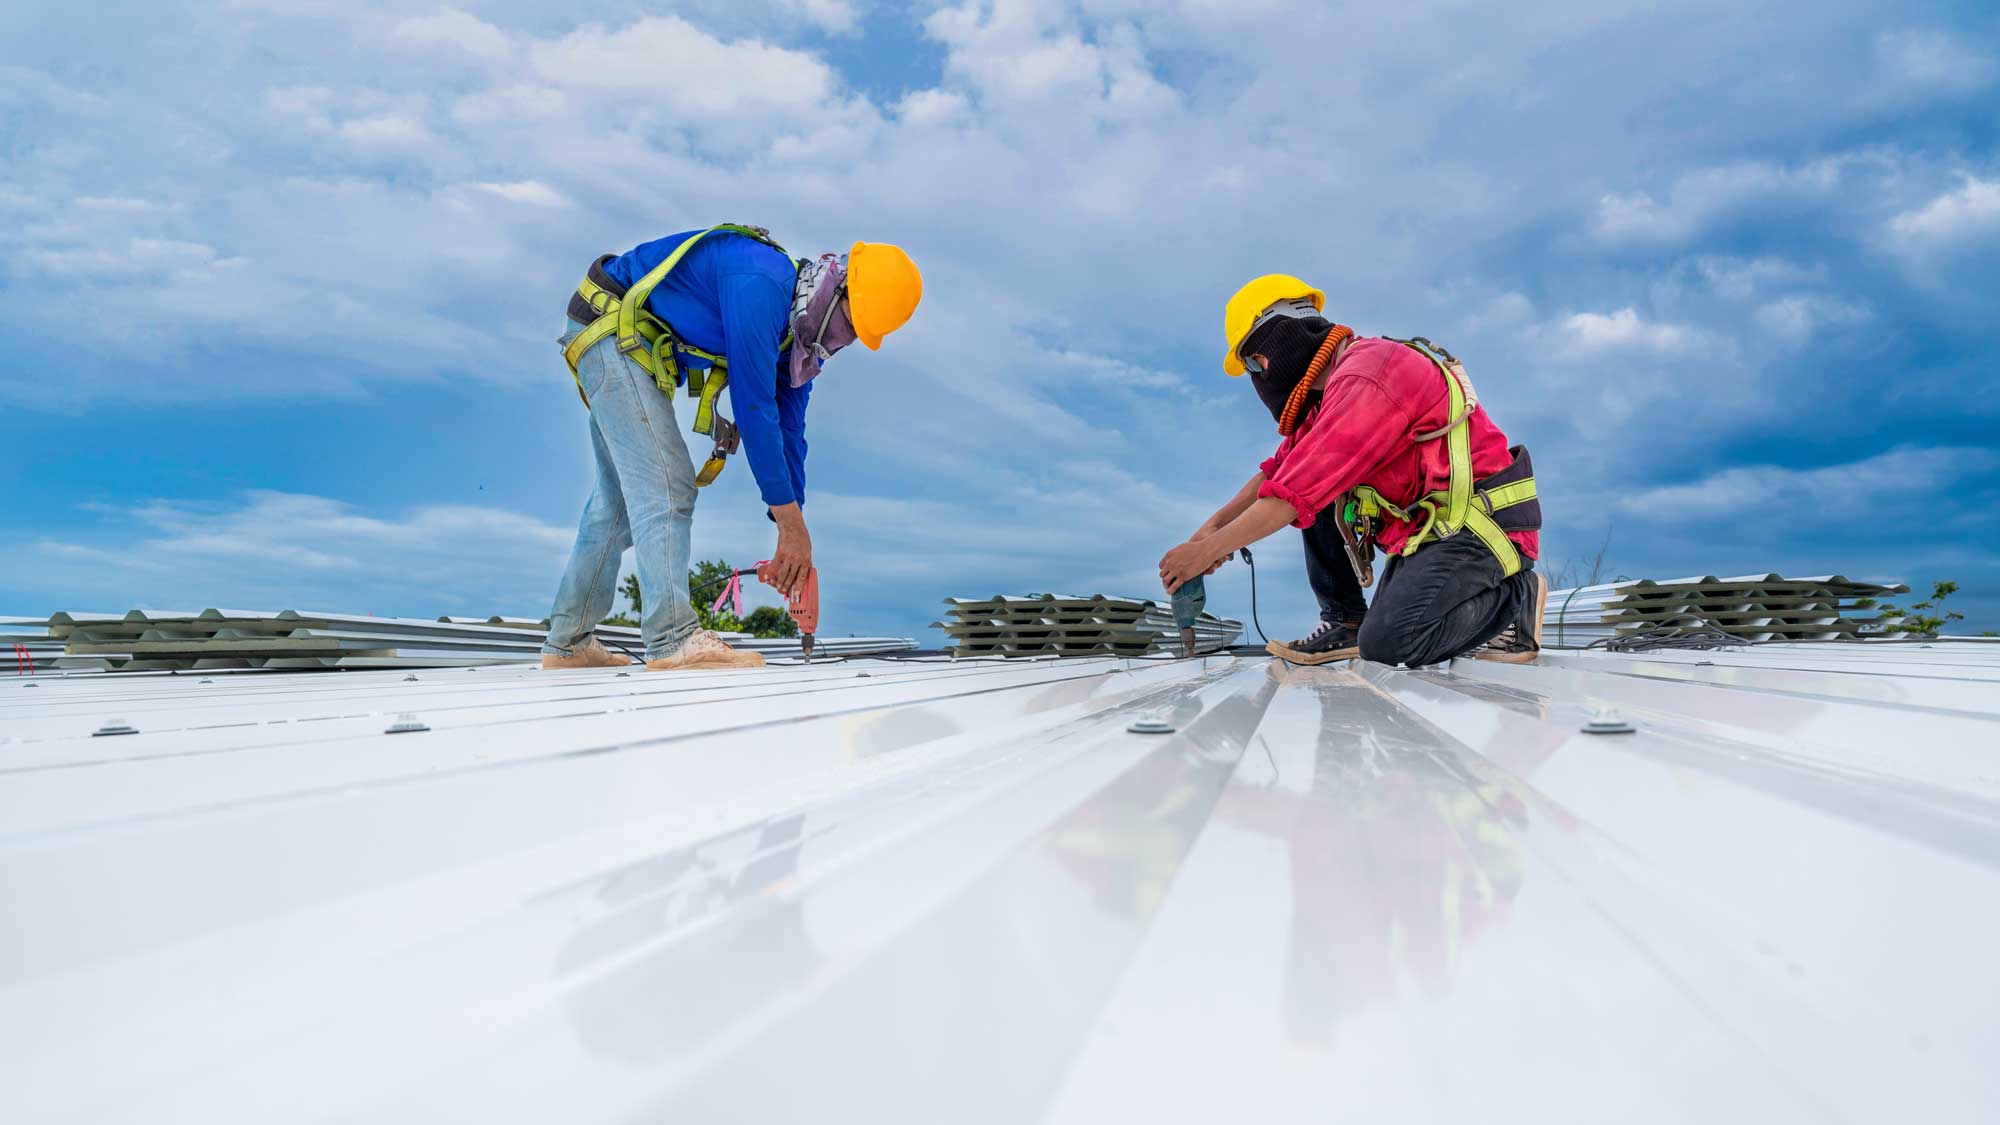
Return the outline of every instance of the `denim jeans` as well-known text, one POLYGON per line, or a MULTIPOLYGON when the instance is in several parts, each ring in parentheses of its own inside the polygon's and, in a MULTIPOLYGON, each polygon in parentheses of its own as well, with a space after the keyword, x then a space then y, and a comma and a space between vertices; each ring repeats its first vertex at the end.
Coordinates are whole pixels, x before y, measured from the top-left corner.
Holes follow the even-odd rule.
MULTIPOLYGON (((607 336, 582 355, 576 373, 589 403, 589 429, 596 458, 597 482, 582 515, 575 546, 556 594, 543 653, 566 656, 612 611, 621 557, 625 549, 634 546, 643 607, 641 630, 647 660, 672 655, 698 626, 687 588, 691 525, 697 494, 695 471, 670 400, 638 364, 617 352, 614 336, 607 336)), ((571 318, 564 346, 586 327, 571 318)))

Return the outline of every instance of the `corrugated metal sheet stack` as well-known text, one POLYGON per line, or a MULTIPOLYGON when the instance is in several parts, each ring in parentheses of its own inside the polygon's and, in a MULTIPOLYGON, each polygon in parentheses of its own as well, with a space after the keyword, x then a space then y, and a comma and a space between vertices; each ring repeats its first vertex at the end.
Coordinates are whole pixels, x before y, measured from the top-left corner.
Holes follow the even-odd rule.
POLYGON ((1883 622, 1867 610, 1872 601, 1909 592, 1906 585, 1882 585, 1831 575, 1788 579, 1776 573, 1720 578, 1712 575, 1665 580, 1644 579, 1551 591, 1544 616, 1544 644, 1556 647, 1579 647, 1603 640, 1659 631, 1700 628, 1723 632, 1747 641, 1858 639, 1883 622))
MULTIPOLYGON (((955 655, 1009 657, 1115 655, 1136 656, 1159 652, 1180 655, 1182 643, 1169 606, 1148 600, 1092 595, 1029 594, 978 599, 947 598, 951 619, 931 625, 946 632, 955 655)), ((1242 633, 1242 622, 1204 613, 1195 627, 1198 652, 1213 652, 1232 644, 1242 633)))
POLYGON ((49 668, 64 649, 62 642, 50 636, 47 618, 0 616, 0 659, 5 659, 7 671, 24 672, 49 668))
MULTIPOLYGON (((194 612, 132 610, 124 615, 59 613, 45 620, 42 641, 48 662, 62 669, 107 671, 444 667, 537 662, 546 621, 518 618, 390 618, 284 610, 275 612, 210 609, 194 612)), ((816 653, 831 656, 914 650, 914 639, 886 637, 820 637, 816 653)), ((733 645, 777 657, 799 654, 799 641, 789 638, 754 639, 742 634, 725 635, 733 645)), ((637 628, 599 626, 599 637, 638 654, 642 649, 637 628)))

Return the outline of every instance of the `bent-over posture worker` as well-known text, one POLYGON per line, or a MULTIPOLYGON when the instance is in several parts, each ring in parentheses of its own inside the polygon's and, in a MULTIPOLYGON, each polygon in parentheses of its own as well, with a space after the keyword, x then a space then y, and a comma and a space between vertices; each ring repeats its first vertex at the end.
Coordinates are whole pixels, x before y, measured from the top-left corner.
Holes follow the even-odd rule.
POLYGON ((788 597, 812 569, 812 546, 805 519, 805 416, 814 378, 827 358, 857 338, 872 350, 912 316, 921 296, 921 275, 907 254, 894 245, 856 242, 847 253, 795 261, 760 228, 726 224, 663 238, 596 261, 568 303, 568 332, 559 340, 588 412, 597 470, 596 488, 585 506, 574 550, 556 594, 541 664, 547 669, 624 665, 628 658, 608 652, 593 632, 612 607, 622 551, 634 546, 643 612, 641 631, 649 670, 759 666, 761 655, 733 650, 713 632, 699 628, 687 585, 691 525, 698 489, 713 481, 740 442, 778 535, 775 551, 758 576, 788 597), (715 447, 697 471, 676 418, 688 413, 695 433, 711 437, 715 447), (726 387, 735 422, 717 413, 718 397, 726 387))
POLYGON ((1529 457, 1494 425, 1454 356, 1422 339, 1362 338, 1323 317, 1324 293, 1293 277, 1266 274, 1234 294, 1225 312, 1226 372, 1249 376, 1284 440, 1237 494, 1159 564, 1167 590, 1213 570, 1229 554, 1290 524, 1303 532, 1308 580, 1318 600, 1321 621, 1308 636, 1270 649, 1287 660, 1311 665, 1356 656, 1384 663, 1422 666, 1466 654, 1510 662, 1530 662, 1538 651, 1547 582, 1534 571, 1541 517, 1529 457), (1390 559, 1370 607, 1360 577, 1371 537, 1390 559), (1351 552, 1342 533, 1343 523, 1356 540, 1351 552))

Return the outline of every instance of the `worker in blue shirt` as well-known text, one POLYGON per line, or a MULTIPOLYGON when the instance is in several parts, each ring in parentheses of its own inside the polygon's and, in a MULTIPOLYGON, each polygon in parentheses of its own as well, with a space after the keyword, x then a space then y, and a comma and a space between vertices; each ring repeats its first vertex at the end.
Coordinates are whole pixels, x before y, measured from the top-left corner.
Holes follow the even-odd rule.
POLYGON ((814 378, 824 360, 857 338, 872 350, 912 315, 921 295, 921 277, 907 254, 895 245, 857 242, 846 252, 802 261, 791 258, 760 228, 725 224, 669 236, 596 261, 569 302, 569 327, 560 342, 586 405, 598 476, 554 604, 541 660, 544 668, 617 666, 629 660, 606 649, 593 630, 611 610, 623 550, 635 546, 647 667, 654 670, 761 666, 761 655, 733 650, 713 632, 699 628, 686 581, 696 489, 712 480, 739 442, 777 531, 777 548, 758 576, 788 595, 813 566, 811 542, 803 514, 806 451, 805 414, 814 378), (714 440, 714 451, 697 472, 676 416, 714 440), (734 421, 716 411, 725 386, 734 421))

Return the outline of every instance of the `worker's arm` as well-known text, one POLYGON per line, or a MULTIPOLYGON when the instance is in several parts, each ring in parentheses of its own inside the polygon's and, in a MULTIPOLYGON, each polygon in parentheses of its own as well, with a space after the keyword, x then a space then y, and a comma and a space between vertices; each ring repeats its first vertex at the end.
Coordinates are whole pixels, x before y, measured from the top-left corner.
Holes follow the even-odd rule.
POLYGON ((807 452, 805 433, 805 416, 813 385, 812 381, 795 388, 790 385, 788 372, 781 362, 778 377, 776 402, 785 456, 795 499, 801 506, 805 498, 805 468, 807 452))
POLYGON ((769 277, 752 274, 724 275, 720 282, 719 311, 725 335, 725 350, 730 378, 727 390, 743 449, 764 503, 774 511, 796 502, 776 398, 778 347, 790 307, 790 295, 769 277))
POLYGON ((1298 519, 1298 513, 1287 501, 1273 497, 1265 497, 1256 500, 1227 524, 1208 536, 1191 540, 1169 551, 1160 562, 1160 574, 1167 591, 1173 592, 1191 578, 1211 572, 1215 564, 1232 552, 1261 540, 1298 519))
POLYGON ((1227 502, 1204 522, 1190 538, 1198 540, 1211 535, 1238 517, 1256 501, 1258 492, 1267 477, 1260 470, 1227 502))

